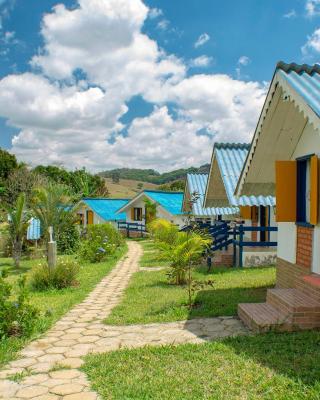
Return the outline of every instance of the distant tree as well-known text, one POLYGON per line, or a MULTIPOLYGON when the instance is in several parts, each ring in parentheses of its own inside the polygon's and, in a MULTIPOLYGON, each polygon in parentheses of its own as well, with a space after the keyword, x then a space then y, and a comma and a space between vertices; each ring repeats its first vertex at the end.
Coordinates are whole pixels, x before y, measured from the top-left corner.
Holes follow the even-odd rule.
POLYGON ((3 199, 6 203, 11 204, 16 201, 21 193, 25 193, 27 203, 28 203, 32 195, 33 190, 37 187, 45 185, 47 182, 47 178, 29 169, 25 165, 19 168, 12 171, 8 177, 5 186, 3 194, 3 199))
POLYGON ((163 184, 159 186, 159 189, 165 191, 173 191, 171 192, 179 191, 183 191, 185 187, 185 185, 184 181, 180 180, 169 183, 163 184))
POLYGON ((0 185, 4 185, 4 182, 13 171, 18 168, 18 163, 15 156, 11 154, 5 150, 0 148, 0 185))
POLYGON ((141 182, 140 181, 137 185, 138 190, 141 190, 143 187, 143 183, 141 182))
POLYGON ((119 183, 120 179, 120 172, 116 171, 114 171, 115 172, 112 172, 111 176, 113 184, 114 183, 119 183))

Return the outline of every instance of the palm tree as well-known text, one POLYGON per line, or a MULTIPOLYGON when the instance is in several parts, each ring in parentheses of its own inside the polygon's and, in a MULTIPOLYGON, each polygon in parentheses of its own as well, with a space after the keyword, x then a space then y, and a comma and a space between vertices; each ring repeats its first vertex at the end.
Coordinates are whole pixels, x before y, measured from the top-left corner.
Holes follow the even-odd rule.
POLYGON ((12 254, 14 262, 15 267, 18 268, 20 267, 20 262, 22 251, 23 242, 28 228, 29 223, 29 219, 26 213, 25 206, 26 208, 26 197, 25 193, 21 193, 18 197, 14 206, 9 208, 8 207, 9 217, 9 232, 12 244, 12 254))
POLYGON ((156 217, 157 211, 157 203, 153 202, 149 199, 146 198, 144 201, 145 207, 145 220, 146 224, 148 224, 153 221, 156 217))
POLYGON ((53 227, 54 237, 58 237, 59 233, 66 224, 74 224, 75 218, 73 211, 69 206, 70 199, 67 188, 63 185, 50 183, 45 187, 38 188, 34 191, 34 195, 32 199, 31 206, 33 212, 36 218, 40 220, 41 229, 45 236, 47 242, 49 238, 49 227, 53 227))

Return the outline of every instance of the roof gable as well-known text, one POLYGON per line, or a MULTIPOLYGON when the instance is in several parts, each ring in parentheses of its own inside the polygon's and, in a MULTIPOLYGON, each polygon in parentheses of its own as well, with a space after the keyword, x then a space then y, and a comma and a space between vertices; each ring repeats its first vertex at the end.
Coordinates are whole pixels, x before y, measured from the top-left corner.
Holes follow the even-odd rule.
POLYGON ((313 66, 292 64, 287 64, 280 61, 277 66, 260 116, 246 161, 236 188, 236 195, 249 194, 265 194, 274 192, 274 167, 270 165, 277 159, 290 159, 299 138, 308 123, 319 131, 320 127, 319 121, 320 111, 320 69, 318 65, 313 66), (274 116, 278 113, 277 117, 280 121, 276 124, 274 116), (267 176, 262 178, 261 171, 267 176), (270 171, 267 175, 266 165, 270 171))

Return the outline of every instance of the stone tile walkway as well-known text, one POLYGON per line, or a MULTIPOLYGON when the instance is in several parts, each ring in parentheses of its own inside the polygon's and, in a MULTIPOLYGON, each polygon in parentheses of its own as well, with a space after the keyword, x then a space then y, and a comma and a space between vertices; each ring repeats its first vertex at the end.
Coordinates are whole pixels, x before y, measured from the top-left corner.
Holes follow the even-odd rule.
POLYGON ((90 390, 90 385, 84 373, 77 369, 83 364, 82 357, 91 352, 104 352, 119 349, 125 347, 137 347, 147 345, 160 345, 186 343, 201 343, 205 341, 230 336, 248 334, 247 330, 237 318, 230 317, 210 318, 204 318, 164 324, 157 324, 122 326, 107 326, 102 322, 119 302, 132 274, 139 270, 138 262, 142 252, 141 246, 135 242, 128 242, 129 249, 127 256, 120 260, 117 265, 96 287, 83 302, 74 307, 41 338, 30 343, 21 353, 22 358, 11 362, 6 369, 0 372, 0 399, 7 399, 18 400, 25 399, 48 400, 98 400, 98 395, 90 390), (13 376, 20 377, 19 383, 8 378, 13 376))

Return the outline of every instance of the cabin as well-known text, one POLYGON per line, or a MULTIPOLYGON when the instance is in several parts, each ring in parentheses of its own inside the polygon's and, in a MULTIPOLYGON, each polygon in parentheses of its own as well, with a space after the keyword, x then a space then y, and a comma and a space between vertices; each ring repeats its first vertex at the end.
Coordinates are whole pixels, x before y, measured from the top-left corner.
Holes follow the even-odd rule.
POLYGON ((269 89, 240 178, 236 190, 237 196, 264 196, 271 193, 276 196, 276 218, 278 225, 278 249, 276 281, 276 289, 268 289, 266 303, 256 304, 240 304, 238 311, 240 317, 252 330, 265 331, 272 329, 287 330, 296 330, 320 327, 320 242, 319 201, 320 111, 320 65, 309 66, 278 62, 269 89))
POLYGON ((186 213, 191 213, 194 218, 197 222, 212 224, 215 221, 233 217, 239 213, 239 209, 236 207, 210 207, 206 208, 203 206, 205 193, 206 188, 208 179, 208 174, 187 174, 183 199, 183 211, 186 213), (195 201, 191 201, 192 197, 195 193, 196 197, 195 201))
MULTIPOLYGON (((263 195, 257 196, 252 195, 248 196, 235 196, 235 190, 248 154, 250 148, 250 144, 242 143, 215 143, 213 149, 209 176, 206 187, 204 199, 204 207, 237 208, 238 214, 231 219, 242 226, 243 230, 243 236, 240 243, 246 242, 245 245, 240 244, 237 265, 244 266, 274 264, 276 261, 276 247, 267 244, 276 244, 277 238, 275 216, 274 210, 275 204, 275 197, 267 193, 263 195)), ((222 219, 230 219, 228 215, 224 215, 222 219)))
POLYGON ((126 217, 125 213, 116 213, 119 209, 129 202, 129 199, 122 199, 100 198, 85 198, 80 201, 76 207, 76 212, 79 218, 79 224, 85 227, 88 225, 96 224, 111 223, 116 229, 119 221, 125 221, 126 217))
POLYGON ((155 217, 165 219, 180 227, 184 226, 185 222, 186 216, 182 210, 183 198, 183 192, 171 192, 151 190, 143 190, 132 199, 121 207, 117 212, 125 216, 125 220, 127 224, 137 224, 142 225, 145 227, 148 222, 148 214, 146 211, 146 207, 149 202, 155 205, 156 211, 155 217))

